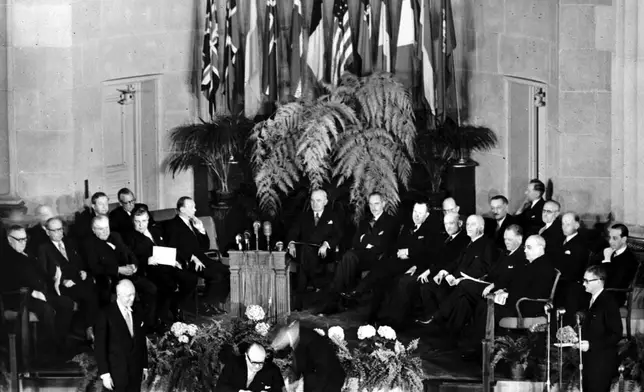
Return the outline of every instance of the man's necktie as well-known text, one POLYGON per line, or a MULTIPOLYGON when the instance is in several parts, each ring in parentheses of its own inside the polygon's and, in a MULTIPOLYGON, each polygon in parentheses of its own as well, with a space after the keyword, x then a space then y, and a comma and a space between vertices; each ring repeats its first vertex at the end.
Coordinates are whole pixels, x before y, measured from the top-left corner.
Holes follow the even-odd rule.
POLYGON ((64 258, 68 260, 68 257, 65 248, 64 243, 61 241, 60 240, 57 244, 58 249, 64 258))
POLYGON ((450 243, 453 239, 454 238, 450 235, 449 234, 445 241, 445 245, 446 244, 450 243))
POLYGON ((539 233, 540 236, 546 229, 546 226, 544 226, 540 228, 538 233, 539 233))
POLYGON ((144 235, 150 239, 153 243, 154 244, 156 245, 156 243, 153 237, 150 232, 146 230, 145 234, 144 235))
POLYGON ((421 225, 415 225, 414 229, 412 230, 415 232, 419 230, 420 226, 421 225))
POLYGON ((132 337, 134 336, 133 325, 132 317, 132 313, 131 309, 126 308, 125 311, 125 318, 128 329, 132 337))
POLYGON ((320 218, 320 215, 318 213, 314 213, 314 225, 317 226, 320 218))
POLYGON ((370 227, 373 228, 375 224, 376 220, 375 222, 375 219, 371 219, 369 222, 370 227))

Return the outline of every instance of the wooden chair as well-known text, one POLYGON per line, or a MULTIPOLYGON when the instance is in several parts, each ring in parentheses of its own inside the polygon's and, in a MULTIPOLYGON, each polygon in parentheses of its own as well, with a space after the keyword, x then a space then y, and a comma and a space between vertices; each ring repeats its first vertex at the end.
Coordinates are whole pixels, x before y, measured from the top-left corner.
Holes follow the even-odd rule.
POLYGON ((633 302, 634 290, 638 277, 640 273, 641 263, 638 263, 638 267, 634 276, 627 288, 606 288, 605 290, 608 292, 626 293, 627 297, 625 304, 620 304, 620 313, 621 317, 625 319, 625 326, 627 334, 627 338, 631 339, 632 333, 632 328, 631 324, 633 311, 633 302))
MULTIPOLYGON (((485 337, 482 342, 483 348, 482 361, 483 391, 488 392, 491 390, 491 384, 494 380, 494 369, 491 365, 491 357, 494 346, 495 336, 494 295, 491 294, 486 297, 487 305, 487 311, 485 337)), ((499 326, 507 329, 522 330, 526 330, 538 324, 547 323, 547 316, 528 317, 524 317, 521 312, 520 305, 525 302, 534 302, 552 305, 557 286, 561 275, 560 271, 555 269, 556 275, 552 287, 549 298, 530 298, 524 297, 517 300, 516 305, 517 317, 504 317, 499 322, 499 326)))
POLYGON ((19 290, 0 293, 0 322, 4 325, 8 323, 14 323, 14 333, 20 335, 21 352, 23 365, 24 370, 29 369, 31 354, 31 348, 34 347, 34 354, 36 354, 37 330, 37 326, 39 319, 35 313, 28 311, 27 306, 27 302, 28 298, 31 294, 31 290, 27 288, 22 288, 19 290), (19 309, 15 310, 11 309, 5 309, 3 298, 9 296, 20 296, 20 302, 19 309))

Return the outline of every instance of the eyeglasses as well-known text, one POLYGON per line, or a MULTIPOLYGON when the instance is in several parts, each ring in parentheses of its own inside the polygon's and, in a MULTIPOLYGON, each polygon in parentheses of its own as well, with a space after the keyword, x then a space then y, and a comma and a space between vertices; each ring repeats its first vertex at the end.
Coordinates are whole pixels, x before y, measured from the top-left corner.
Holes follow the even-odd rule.
POLYGON ((588 284, 595 281, 602 280, 598 278, 594 278, 596 279, 583 279, 583 283, 586 284, 588 284))
POLYGON ((258 366, 262 366, 264 365, 264 361, 252 361, 248 355, 247 353, 246 356, 246 357, 249 362, 253 365, 258 366))
POLYGON ((21 238, 15 237, 11 235, 8 237, 10 237, 16 241, 21 242, 27 242, 28 238, 27 236, 21 238))

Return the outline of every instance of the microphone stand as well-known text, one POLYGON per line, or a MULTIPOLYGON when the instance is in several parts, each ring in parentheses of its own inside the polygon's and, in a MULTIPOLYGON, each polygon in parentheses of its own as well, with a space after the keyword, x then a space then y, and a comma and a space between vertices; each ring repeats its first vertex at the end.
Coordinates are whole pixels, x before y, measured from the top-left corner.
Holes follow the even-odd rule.
POLYGON ((547 366, 546 375, 546 383, 545 390, 548 391, 550 390, 551 380, 551 354, 550 356, 551 348, 551 314, 552 304, 548 303, 544 306, 544 310, 547 318, 546 353, 546 362, 547 366))
MULTIPOLYGON (((558 383, 559 387, 559 391, 561 391, 563 383, 562 381, 563 365, 563 346, 558 347, 559 361, 558 365, 559 367, 559 379, 558 383)), ((563 328, 563 316, 566 312, 565 308, 559 308, 556 312, 557 321, 558 327, 558 331, 563 328)))
POLYGON ((583 392, 583 366, 582 343, 582 328, 581 317, 579 313, 576 314, 578 329, 579 351, 579 374, 580 378, 579 385, 579 392, 583 392))

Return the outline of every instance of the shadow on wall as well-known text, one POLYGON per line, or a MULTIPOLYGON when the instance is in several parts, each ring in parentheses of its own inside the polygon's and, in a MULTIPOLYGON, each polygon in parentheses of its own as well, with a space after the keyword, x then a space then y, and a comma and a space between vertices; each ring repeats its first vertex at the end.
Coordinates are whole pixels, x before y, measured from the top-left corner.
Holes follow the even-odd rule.
POLYGON ((50 206, 53 210, 54 214, 60 216, 68 224, 72 222, 77 211, 82 211, 89 201, 85 200, 82 191, 71 195, 53 196, 45 196, 25 201, 25 206, 8 211, 6 216, 2 217, 2 223, 7 227, 14 224, 18 224, 24 226, 30 226, 36 223, 37 219, 35 215, 35 210, 38 205, 45 205, 50 206))

